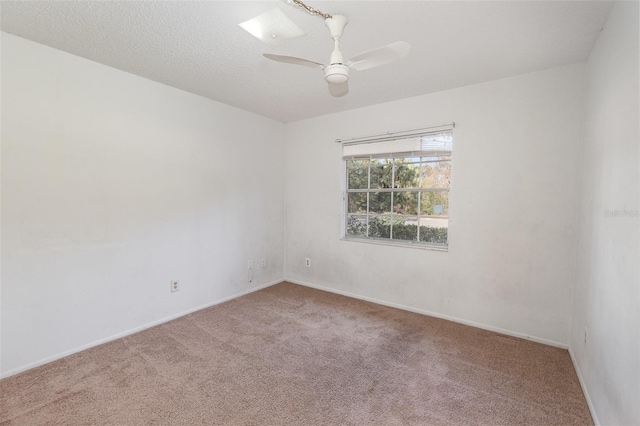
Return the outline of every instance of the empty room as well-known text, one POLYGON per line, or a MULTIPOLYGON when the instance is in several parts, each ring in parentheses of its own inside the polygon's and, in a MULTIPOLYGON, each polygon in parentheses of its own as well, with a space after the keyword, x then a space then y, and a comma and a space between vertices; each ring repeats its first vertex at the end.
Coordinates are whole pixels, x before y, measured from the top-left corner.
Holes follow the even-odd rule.
POLYGON ((0 1, 0 197, 0 425, 640 425, 640 9, 638 1, 352 1, 266 0, 258 1, 0 1))

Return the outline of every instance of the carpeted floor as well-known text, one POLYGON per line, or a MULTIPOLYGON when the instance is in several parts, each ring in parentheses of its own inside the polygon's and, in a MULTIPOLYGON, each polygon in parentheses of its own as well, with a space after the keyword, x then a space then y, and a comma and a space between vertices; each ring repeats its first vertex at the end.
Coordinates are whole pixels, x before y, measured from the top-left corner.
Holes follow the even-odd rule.
POLYGON ((0 425, 197 425, 212 424, 319 425, 370 424, 391 425, 449 425, 453 424, 510 425, 593 424, 567 351, 442 320, 398 310, 287 283, 283 283, 100 346, 0 381, 0 425))

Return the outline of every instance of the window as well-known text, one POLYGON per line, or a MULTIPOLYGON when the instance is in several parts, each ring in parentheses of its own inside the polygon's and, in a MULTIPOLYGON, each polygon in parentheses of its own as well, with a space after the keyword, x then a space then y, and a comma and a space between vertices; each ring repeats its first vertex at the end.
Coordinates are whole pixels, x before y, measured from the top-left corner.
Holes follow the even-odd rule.
POLYGON ((451 186, 451 160, 453 140, 453 125, 408 136, 388 136, 343 143, 343 157, 346 169, 345 224, 345 239, 367 239, 382 242, 401 243, 446 248, 448 244, 449 195, 451 186))

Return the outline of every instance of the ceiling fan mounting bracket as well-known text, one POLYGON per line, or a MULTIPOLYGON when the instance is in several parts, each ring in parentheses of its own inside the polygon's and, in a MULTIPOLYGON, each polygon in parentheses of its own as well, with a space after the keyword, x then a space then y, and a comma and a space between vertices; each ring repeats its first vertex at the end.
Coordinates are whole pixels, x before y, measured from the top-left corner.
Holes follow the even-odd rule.
POLYGON ((342 37, 345 28, 349 20, 345 16, 339 15, 334 15, 330 18, 325 19, 325 24, 328 28, 330 32, 331 36, 334 40, 339 39, 342 37))

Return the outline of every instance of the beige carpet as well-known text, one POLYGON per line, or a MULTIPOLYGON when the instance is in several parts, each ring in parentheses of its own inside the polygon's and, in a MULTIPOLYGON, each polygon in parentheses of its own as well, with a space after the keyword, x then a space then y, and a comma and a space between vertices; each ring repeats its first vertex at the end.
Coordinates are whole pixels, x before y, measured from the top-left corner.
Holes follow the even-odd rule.
POLYGON ((0 425, 140 425, 263 424, 267 425, 378 424, 448 425, 453 424, 510 425, 593 424, 567 351, 474 328, 290 284, 283 283, 118 340, 0 381, 0 425))

